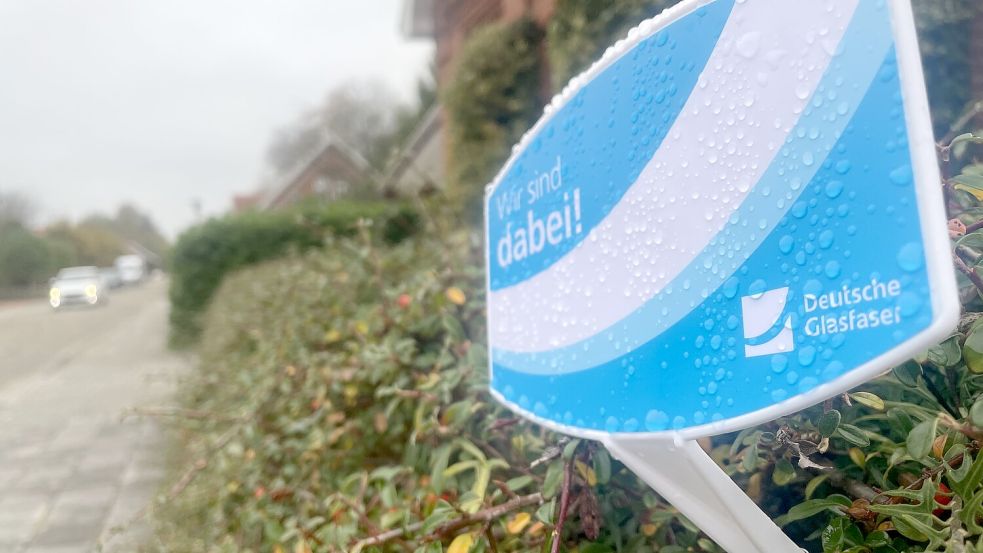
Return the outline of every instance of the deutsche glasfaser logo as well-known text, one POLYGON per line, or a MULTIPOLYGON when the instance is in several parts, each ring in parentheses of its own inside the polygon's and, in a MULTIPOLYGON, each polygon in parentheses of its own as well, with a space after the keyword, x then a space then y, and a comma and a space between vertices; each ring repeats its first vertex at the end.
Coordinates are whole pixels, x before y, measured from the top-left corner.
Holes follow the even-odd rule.
POLYGON ((745 356, 749 358, 790 352, 794 350, 794 339, 791 314, 785 316, 784 321, 780 320, 785 312, 790 288, 786 287, 742 297, 743 328, 745 341, 745 356))

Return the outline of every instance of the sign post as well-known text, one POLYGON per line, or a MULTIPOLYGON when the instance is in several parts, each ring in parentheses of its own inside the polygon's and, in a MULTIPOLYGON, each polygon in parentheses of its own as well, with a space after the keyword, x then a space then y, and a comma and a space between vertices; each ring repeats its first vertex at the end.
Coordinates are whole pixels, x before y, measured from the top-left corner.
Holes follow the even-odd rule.
POLYGON ((808 407, 865 382, 945 337, 956 325, 959 311, 927 102, 910 5, 907 0, 687 0, 635 29, 553 101, 486 192, 486 218, 491 392, 518 414, 558 431, 603 442, 611 452, 731 553, 799 551, 796 547, 714 463, 693 440, 749 427, 808 407))

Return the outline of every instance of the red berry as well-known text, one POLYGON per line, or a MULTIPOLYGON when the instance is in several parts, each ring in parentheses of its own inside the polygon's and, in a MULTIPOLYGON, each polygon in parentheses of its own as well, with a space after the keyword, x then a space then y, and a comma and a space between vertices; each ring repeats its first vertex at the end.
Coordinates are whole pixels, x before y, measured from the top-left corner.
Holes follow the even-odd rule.
POLYGON ((265 496, 266 492, 266 490, 264 486, 260 485, 255 488, 254 493, 254 497, 257 499, 261 499, 265 496))
POLYGON ((407 308, 412 303, 412 299, 409 295, 404 293, 398 296, 397 303, 399 307, 403 308, 407 308))
MULTIPOLYGON (((945 483, 940 483, 937 492, 934 497, 934 500, 939 504, 944 506, 950 504, 953 498, 949 495, 951 492, 950 488, 945 483)), ((933 510, 933 515, 940 517, 947 511, 940 508, 933 510)))

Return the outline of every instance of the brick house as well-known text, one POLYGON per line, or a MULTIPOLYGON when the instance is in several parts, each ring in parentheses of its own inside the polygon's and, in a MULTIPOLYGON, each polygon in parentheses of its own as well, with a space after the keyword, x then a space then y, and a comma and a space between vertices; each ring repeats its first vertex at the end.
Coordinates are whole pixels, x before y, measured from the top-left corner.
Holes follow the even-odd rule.
POLYGON ((445 83, 453 70, 455 60, 470 34, 478 27, 495 22, 513 22, 523 17, 528 17, 544 28, 555 12, 556 0, 405 0, 402 27, 403 34, 410 38, 425 38, 434 40, 436 49, 437 78, 439 84, 445 83))
MULTIPOLYGON (((401 31, 406 38, 432 40, 435 45, 437 86, 441 86, 451 78, 457 58, 471 33, 482 25, 498 22, 513 22, 527 16, 542 26, 546 25, 555 10, 556 0, 406 0, 403 5, 401 31)), ((383 190, 389 194, 412 194, 443 185, 446 155, 444 139, 446 116, 438 105, 425 116, 388 169, 383 180, 383 190)), ((542 77, 543 97, 549 97, 549 75, 544 63, 542 77)))
POLYGON ((365 182, 369 169, 367 162, 356 152, 336 141, 328 141, 308 162, 300 164, 297 169, 287 175, 276 185, 262 192, 254 204, 255 208, 263 210, 280 208, 295 204, 307 198, 317 198, 332 201, 356 192, 355 187, 365 182))

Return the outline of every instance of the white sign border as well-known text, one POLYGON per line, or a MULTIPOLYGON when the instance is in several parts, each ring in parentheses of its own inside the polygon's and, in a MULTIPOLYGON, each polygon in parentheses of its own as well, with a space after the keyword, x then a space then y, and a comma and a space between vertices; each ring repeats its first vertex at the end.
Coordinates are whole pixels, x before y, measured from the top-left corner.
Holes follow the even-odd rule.
MULTIPOLYGON (((612 433, 569 426, 542 418, 509 401, 489 385, 489 391, 495 399, 522 417, 554 431, 580 438, 602 441, 613 435, 620 440, 682 439, 689 440, 728 433, 765 423, 808 408, 865 383, 885 373, 948 336, 957 327, 961 311, 948 232, 941 177, 935 153, 934 135, 912 7, 909 0, 887 0, 899 66, 899 75, 921 229, 932 301, 933 321, 927 328, 900 345, 832 381, 773 405, 721 421, 677 430, 632 433, 620 432, 612 433)), ((521 154, 549 121, 589 82, 641 42, 702 7, 718 0, 684 0, 659 15, 643 22, 629 32, 628 38, 620 40, 586 71, 575 77, 546 107, 543 115, 513 149, 512 155, 485 190, 484 205, 486 269, 486 297, 490 297, 490 246, 488 242, 489 198, 521 154)), ((493 369, 490 322, 487 336, 490 379, 493 369)))

